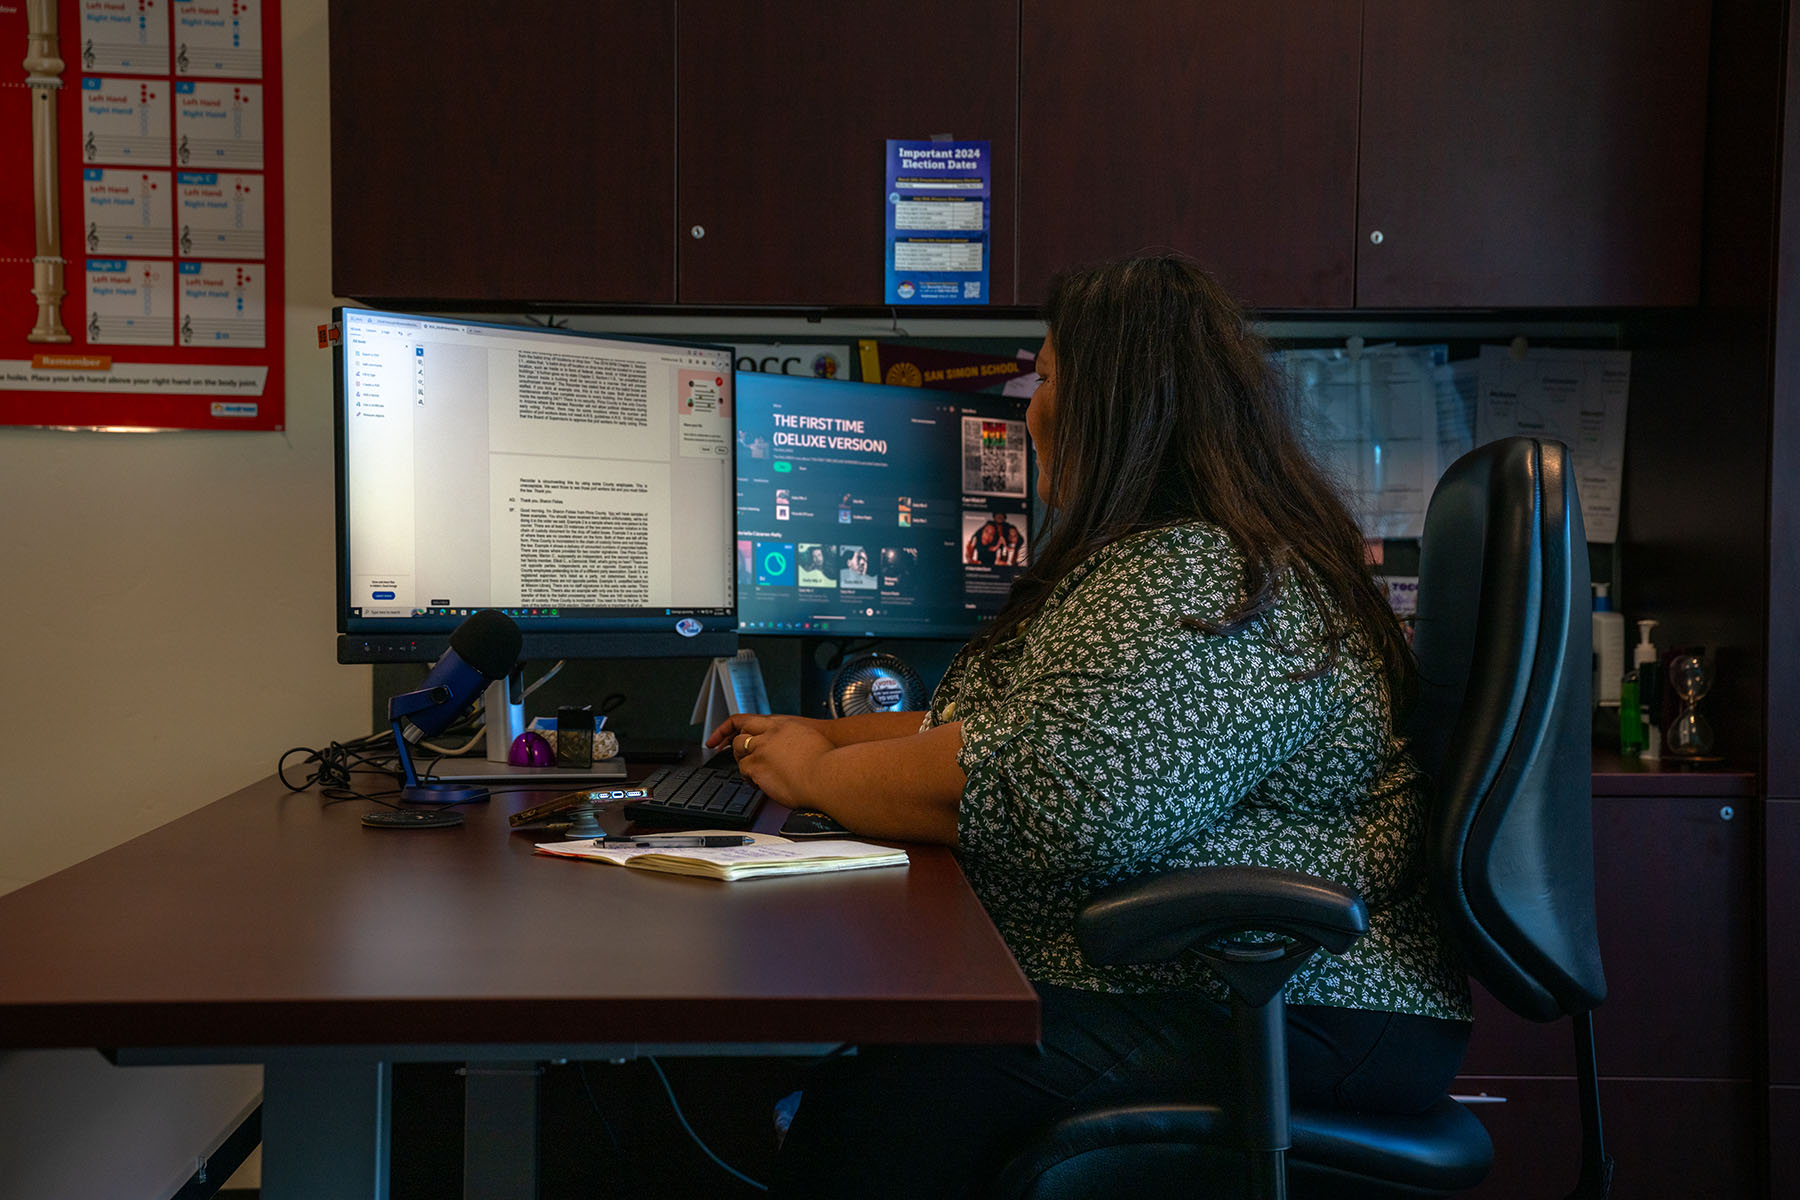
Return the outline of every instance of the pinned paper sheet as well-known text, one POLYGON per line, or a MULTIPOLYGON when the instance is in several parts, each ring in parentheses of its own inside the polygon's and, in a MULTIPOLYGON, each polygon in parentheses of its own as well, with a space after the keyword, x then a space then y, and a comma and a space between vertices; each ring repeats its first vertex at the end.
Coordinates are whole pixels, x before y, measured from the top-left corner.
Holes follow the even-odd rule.
POLYGON ((1273 355, 1293 389, 1304 433, 1315 456, 1340 484, 1351 503, 1361 531, 1366 538, 1408 538, 1420 535, 1427 503, 1443 464, 1439 460, 1442 418, 1440 374, 1447 361, 1446 345, 1366 347, 1356 344, 1345 348, 1289 350, 1273 355))
POLYGON ((1476 438, 1478 444, 1513 435, 1548 437, 1569 446, 1588 542, 1611 543, 1617 539, 1620 503, 1630 363, 1629 351, 1529 348, 1522 358, 1499 346, 1484 346, 1481 351, 1476 438))

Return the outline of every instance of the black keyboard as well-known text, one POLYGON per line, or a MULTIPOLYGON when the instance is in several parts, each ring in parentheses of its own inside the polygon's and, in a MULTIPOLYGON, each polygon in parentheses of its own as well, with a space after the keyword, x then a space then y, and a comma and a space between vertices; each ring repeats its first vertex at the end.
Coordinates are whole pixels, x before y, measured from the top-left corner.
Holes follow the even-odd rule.
POLYGON ((651 792, 650 798, 627 804, 622 811, 627 818, 645 825, 738 829, 749 828, 766 799, 766 794, 739 774, 732 760, 729 765, 657 768, 640 784, 651 792))

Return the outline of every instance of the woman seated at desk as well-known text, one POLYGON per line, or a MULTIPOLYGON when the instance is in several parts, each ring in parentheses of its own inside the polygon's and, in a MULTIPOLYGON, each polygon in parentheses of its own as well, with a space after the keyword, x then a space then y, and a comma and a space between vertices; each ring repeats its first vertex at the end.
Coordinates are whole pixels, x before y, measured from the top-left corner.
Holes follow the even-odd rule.
POLYGON ((713 745, 730 744, 744 773, 781 803, 824 810, 859 835, 954 845, 971 883, 1043 1001, 1041 1047, 875 1047, 825 1063, 808 1084, 776 1166, 777 1196, 954 1196, 980 1184, 1008 1144, 1077 1103, 1226 1093, 1233 1073, 1224 991, 1200 964, 1095 967, 1084 960, 1072 931, 1077 905, 1102 886, 1159 870, 1227 862, 1297 869, 1354 886, 1369 906, 1372 930, 1343 956, 1318 955, 1286 987, 1294 1103, 1417 1112, 1444 1094, 1468 1039, 1469 998, 1464 977, 1427 902, 1419 863, 1426 822, 1421 784, 1394 731, 1415 670, 1406 640, 1363 563, 1361 536, 1341 499, 1301 446, 1261 342, 1234 301, 1188 260, 1164 255, 1065 274, 1052 286, 1028 424, 1053 525, 995 623, 957 655, 926 714, 873 714, 834 721, 738 715, 712 733, 713 745))

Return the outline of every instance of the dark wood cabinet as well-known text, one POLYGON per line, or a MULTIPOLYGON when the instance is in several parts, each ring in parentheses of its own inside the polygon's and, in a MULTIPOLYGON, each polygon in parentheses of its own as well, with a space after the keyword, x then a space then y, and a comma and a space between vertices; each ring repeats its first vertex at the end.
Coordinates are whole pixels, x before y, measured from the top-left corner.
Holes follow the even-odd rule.
POLYGON ((1781 102, 1775 224, 1777 252, 1768 255, 1773 278, 1766 311, 1774 335, 1755 366, 1771 365, 1769 397, 1768 545, 1766 607, 1767 652, 1764 763, 1769 800, 1765 824, 1765 931, 1767 992, 1769 1196, 1778 1199, 1800 1194, 1800 1032, 1794 1019, 1800 1011, 1800 701, 1791 682, 1800 666, 1800 624, 1794 617, 1796 586, 1800 584, 1800 341, 1800 261, 1791 248, 1800 242, 1800 25, 1784 7, 1787 35, 1780 45, 1787 90, 1775 94, 1781 102))
MULTIPOLYGON (((1757 1067, 1754 823, 1747 809, 1754 797, 1598 796, 1594 801, 1596 916, 1609 994, 1595 1015, 1599 1065, 1604 1076, 1751 1079, 1757 1067)), ((1518 1017, 1478 991, 1476 1029, 1463 1065, 1466 1073, 1489 1075, 1571 1075, 1571 1038, 1566 1021, 1542 1027, 1518 1017)))
MULTIPOLYGON (((1768 1031, 1768 1071, 1770 1084, 1800 1087, 1800 1030, 1793 1018, 1800 1010, 1800 800, 1772 799, 1767 804, 1764 834, 1767 926, 1766 933, 1766 973, 1770 1019, 1768 1031)), ((1800 1136, 1800 1122, 1790 1132, 1800 1136)))
MULTIPOLYGON (((1753 1192, 1760 1141, 1757 1022, 1753 796, 1599 795, 1593 800, 1597 919, 1609 995, 1594 1017, 1606 1141, 1620 1168, 1616 1197, 1744 1196, 1753 1192)), ((1496 1141, 1496 1168, 1475 1196, 1526 1200, 1560 1198, 1574 1185, 1580 1134, 1572 1034, 1567 1020, 1541 1026, 1517 1017, 1477 989, 1475 1030, 1455 1092, 1506 1099, 1473 1107, 1496 1141)), ((1678 786, 1680 777, 1652 777, 1664 787, 1678 786)))
POLYGON ((501 17, 467 1, 331 4, 333 287, 340 294, 373 300, 874 307, 883 304, 885 139, 948 135, 992 144, 989 268, 992 303, 1035 305, 1058 269, 1160 247, 1191 253, 1254 309, 1659 306, 1698 299, 1709 6, 1692 0, 1525 1, 1503 6, 1446 5, 1420 0, 1239 5, 1223 0, 920 0, 903 6, 839 5, 813 0, 754 6, 711 0, 625 5, 515 4, 501 17))
POLYGON ((1696 0, 1612 0, 1574 5, 1558 0, 1520 0, 1502 5, 1450 5, 1431 0, 1365 0, 1363 30, 1355 304, 1377 308, 1690 305, 1699 299, 1710 5, 1696 0))
POLYGON ((1023 0, 1021 16, 1019 250, 1021 302, 1039 301, 1052 274, 1060 269, 1151 249, 1174 248, 1192 255, 1253 308, 1348 308, 1353 302, 1360 13, 1354 3, 1244 4, 1223 0, 1169 4, 1094 4, 1084 0, 1023 0))
MULTIPOLYGON (((1749 1080, 1608 1079, 1600 1083, 1606 1142, 1617 1163, 1612 1200, 1738 1200, 1755 1194, 1759 1142, 1757 1089, 1749 1080)), ((1464 1077, 1452 1086, 1459 1095, 1484 1095, 1495 1102, 1472 1105, 1495 1143, 1495 1165, 1479 1187, 1462 1195, 1474 1200, 1562 1200, 1572 1192, 1578 1175, 1581 1128, 1576 1091, 1570 1079, 1464 1077)))
POLYGON ((362 299, 476 302, 669 302, 674 300, 674 4, 514 4, 501 9, 467 0, 391 0, 378 4, 333 0, 330 7, 332 211, 332 283, 335 294, 362 299))
POLYGON ((778 5, 747 5, 729 0, 683 0, 679 8, 678 129, 679 297, 686 304, 784 304, 878 306, 884 302, 886 139, 926 139, 943 134, 992 144, 989 267, 993 304, 1012 304, 1015 292, 1013 256, 1018 0, 913 0, 903 5, 842 5, 823 0, 786 0, 778 5))
POLYGON ((1795 1135, 1800 1132, 1800 1086, 1773 1086, 1768 1089, 1768 1106, 1769 1118, 1768 1139, 1769 1155, 1767 1196, 1778 1199, 1800 1195, 1800 1140, 1795 1135))

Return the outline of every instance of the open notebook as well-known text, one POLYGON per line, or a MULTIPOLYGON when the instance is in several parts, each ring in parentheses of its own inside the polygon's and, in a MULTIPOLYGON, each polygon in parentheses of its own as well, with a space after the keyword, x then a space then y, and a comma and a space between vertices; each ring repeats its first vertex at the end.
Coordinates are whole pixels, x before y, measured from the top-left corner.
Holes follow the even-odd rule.
MULTIPOLYGON (((810 840, 801 844, 774 835, 756 833, 751 844, 709 848, 652 848, 609 845, 588 840, 538 844, 537 853, 668 873, 732 880, 907 865, 908 857, 904 850, 849 840, 810 840)), ((683 831, 684 835, 699 836, 715 831, 683 831)))

